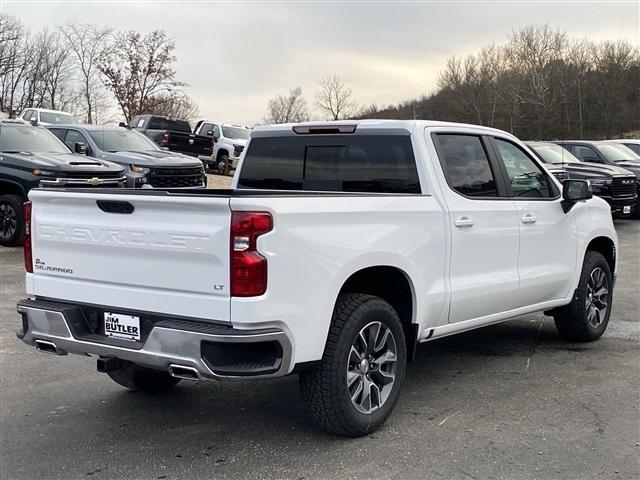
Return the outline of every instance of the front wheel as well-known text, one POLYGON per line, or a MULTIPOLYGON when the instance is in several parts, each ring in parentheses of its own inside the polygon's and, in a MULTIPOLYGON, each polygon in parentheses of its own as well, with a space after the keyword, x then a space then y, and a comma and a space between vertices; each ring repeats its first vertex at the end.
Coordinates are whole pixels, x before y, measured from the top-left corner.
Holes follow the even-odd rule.
POLYGON ((607 327, 611 311, 613 287, 613 280, 610 266, 602 254, 594 251, 587 251, 585 257, 578 287, 570 304, 556 311, 554 315, 555 324, 560 335, 568 341, 577 342, 586 342, 596 340, 602 336, 607 327))
POLYGON ((319 427, 333 434, 354 437, 368 434, 382 425, 391 413, 397 401, 401 385, 404 379, 406 366, 406 348, 404 332, 396 311, 386 302, 378 297, 362 294, 346 294, 339 297, 335 307, 324 353, 320 365, 313 370, 300 375, 301 395, 309 416, 319 427))

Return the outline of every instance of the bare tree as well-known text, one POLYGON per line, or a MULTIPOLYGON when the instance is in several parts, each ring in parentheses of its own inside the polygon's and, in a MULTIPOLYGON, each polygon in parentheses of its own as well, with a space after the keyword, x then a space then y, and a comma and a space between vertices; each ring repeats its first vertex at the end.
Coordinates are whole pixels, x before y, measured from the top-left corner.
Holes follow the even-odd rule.
POLYGON ((269 100, 267 116, 264 122, 274 124, 283 123, 308 121, 307 101, 302 97, 302 89, 298 87, 289 92, 287 96, 279 95, 269 100))
POLYGON ((109 39, 112 31, 110 28, 95 26, 97 25, 68 22, 59 29, 66 40, 66 46, 73 54, 78 64, 83 93, 86 105, 86 116, 88 124, 96 121, 95 114, 97 98, 101 87, 97 62, 109 39))
POLYGON ((147 101, 145 111, 146 113, 165 116, 173 118, 186 119, 193 123, 197 119, 199 112, 197 105, 193 99, 184 93, 172 91, 167 93, 161 93, 152 97, 147 101))
POLYGON ((154 96, 170 92, 173 88, 184 84, 175 80, 175 73, 174 65, 176 61, 174 40, 168 38, 164 31, 157 30, 145 35, 132 31, 120 32, 116 34, 114 43, 102 52, 97 63, 98 68, 103 75, 106 87, 113 93, 118 104, 127 120, 138 114, 143 113, 154 96))
POLYGON ((353 96, 352 89, 346 86, 340 78, 333 74, 322 77, 318 84, 318 88, 315 97, 315 104, 325 116, 333 120, 352 118, 358 114, 359 107, 353 96))

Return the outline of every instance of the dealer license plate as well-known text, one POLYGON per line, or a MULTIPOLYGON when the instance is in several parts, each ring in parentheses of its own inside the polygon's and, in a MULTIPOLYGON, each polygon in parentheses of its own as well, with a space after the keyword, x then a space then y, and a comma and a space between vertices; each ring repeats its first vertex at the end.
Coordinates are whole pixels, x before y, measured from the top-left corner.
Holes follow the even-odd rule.
POLYGON ((104 328, 105 336, 110 337, 134 341, 138 341, 141 339, 140 334, 140 318, 136 316, 106 312, 104 314, 104 328))
POLYGON ((631 206, 623 206, 623 214, 627 214, 631 213, 631 206))

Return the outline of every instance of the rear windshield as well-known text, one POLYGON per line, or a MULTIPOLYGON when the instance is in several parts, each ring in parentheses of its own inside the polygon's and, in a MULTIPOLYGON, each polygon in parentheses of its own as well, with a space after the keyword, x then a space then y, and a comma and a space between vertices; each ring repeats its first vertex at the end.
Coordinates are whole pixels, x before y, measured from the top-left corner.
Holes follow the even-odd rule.
POLYGON ((323 137, 304 136, 252 138, 244 160, 238 183, 238 188, 318 191, 393 193, 421 193, 410 137, 394 135, 369 136, 365 135, 347 136, 334 135, 323 137))
MULTIPOLYGON (((162 130, 167 130, 177 132, 191 133, 191 129, 189 123, 185 120, 179 120, 169 119, 162 117, 151 117, 149 124, 147 128, 153 130, 157 129, 162 130)), ((136 125, 131 125, 132 127, 136 127, 136 125)))

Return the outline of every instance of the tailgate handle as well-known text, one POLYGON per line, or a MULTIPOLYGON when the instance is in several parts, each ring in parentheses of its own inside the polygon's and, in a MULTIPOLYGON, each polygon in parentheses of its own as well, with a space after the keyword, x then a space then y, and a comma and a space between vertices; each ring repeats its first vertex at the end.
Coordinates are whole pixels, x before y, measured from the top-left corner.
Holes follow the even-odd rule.
POLYGON ((96 202, 98 207, 103 211, 108 213, 131 214, 134 210, 134 206, 128 202, 124 201, 113 201, 97 200, 96 202))

